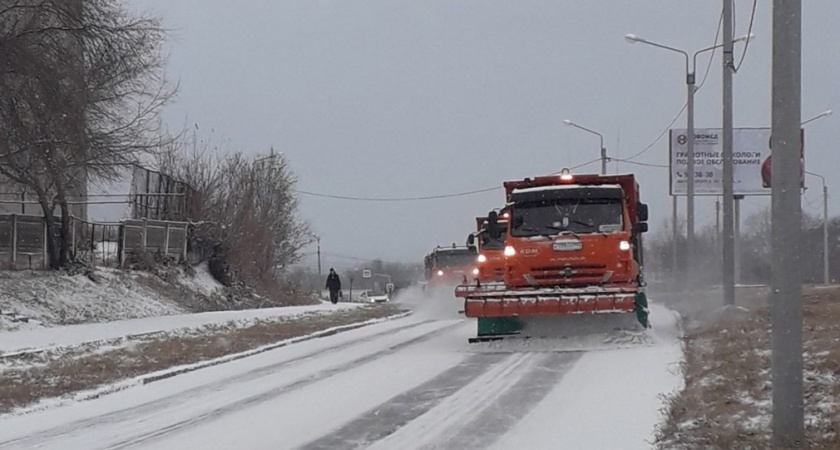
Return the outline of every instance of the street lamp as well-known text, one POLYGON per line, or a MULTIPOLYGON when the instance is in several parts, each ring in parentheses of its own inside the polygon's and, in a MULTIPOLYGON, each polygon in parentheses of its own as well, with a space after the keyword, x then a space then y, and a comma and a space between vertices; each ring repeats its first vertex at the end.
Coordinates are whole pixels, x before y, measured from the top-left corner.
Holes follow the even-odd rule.
MULTIPOLYGON (((816 173, 807 171, 804 173, 820 178, 823 189, 823 264, 823 284, 828 285, 830 281, 829 237, 829 233, 828 226, 829 222, 828 209, 828 191, 825 177, 816 173)), ((803 126, 818 119, 829 116, 834 112, 830 109, 802 122, 800 126, 803 126)))
POLYGON ((607 160, 606 152, 606 148, 604 145, 604 137, 602 134, 588 128, 582 126, 575 123, 567 119, 563 122, 568 126, 572 126, 592 134, 599 136, 600 140, 601 162, 601 174, 604 175, 606 174, 607 160))
POLYGON ((821 118, 829 116, 833 114, 833 110, 829 109, 807 120, 802 122, 801 125, 805 126, 804 125, 814 121, 821 118))
POLYGON ((823 257, 823 285, 830 285, 829 256, 829 234, 828 225, 829 221, 828 214, 828 191, 825 177, 816 173, 806 171, 805 173, 819 178, 821 179, 823 190, 823 257))
MULTIPOLYGON (((694 124, 694 95, 696 91, 696 61, 699 54, 714 50, 725 45, 720 44, 698 50, 690 57, 686 51, 651 41, 632 34, 627 34, 624 39, 631 44, 640 43, 649 45, 681 54, 685 57, 685 62, 687 93, 687 193, 686 209, 687 227, 686 257, 689 261, 693 252, 695 221, 694 197, 695 193, 694 150, 695 139, 694 124)), ((751 40, 756 35, 750 34, 733 40, 733 43, 751 40)), ((686 265, 687 273, 691 273, 690 268, 686 265)))

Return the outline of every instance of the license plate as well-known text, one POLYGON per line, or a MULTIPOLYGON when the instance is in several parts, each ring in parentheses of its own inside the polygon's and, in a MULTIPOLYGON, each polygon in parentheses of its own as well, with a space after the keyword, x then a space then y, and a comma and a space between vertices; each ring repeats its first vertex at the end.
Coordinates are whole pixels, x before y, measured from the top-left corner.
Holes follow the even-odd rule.
POLYGON ((575 240, 562 240, 560 241, 555 241, 553 244, 553 251, 577 251, 582 250, 582 242, 575 240))

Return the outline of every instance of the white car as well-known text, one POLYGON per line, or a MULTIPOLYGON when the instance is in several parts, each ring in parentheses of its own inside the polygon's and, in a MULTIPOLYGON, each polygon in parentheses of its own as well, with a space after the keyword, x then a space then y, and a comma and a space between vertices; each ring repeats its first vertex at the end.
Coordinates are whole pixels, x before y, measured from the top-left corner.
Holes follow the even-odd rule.
POLYGON ((362 300, 366 302, 375 303, 389 302, 390 300, 389 296, 385 293, 378 293, 373 291, 367 290, 369 291, 363 291, 361 295, 362 300))

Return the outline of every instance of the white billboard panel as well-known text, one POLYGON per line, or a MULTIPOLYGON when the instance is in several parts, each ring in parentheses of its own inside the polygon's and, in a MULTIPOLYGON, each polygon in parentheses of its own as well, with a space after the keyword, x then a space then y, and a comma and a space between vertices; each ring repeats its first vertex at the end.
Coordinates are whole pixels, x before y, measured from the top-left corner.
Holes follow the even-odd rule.
MULTIPOLYGON (((771 195, 771 128, 735 128, 733 132, 733 141, 734 195, 771 195)), ((718 128, 695 129, 694 163, 695 181, 695 195, 709 195, 718 196, 723 194, 722 129, 718 128)), ((687 134, 685 129, 671 129, 670 134, 670 195, 686 196, 688 179, 687 164, 687 134)))

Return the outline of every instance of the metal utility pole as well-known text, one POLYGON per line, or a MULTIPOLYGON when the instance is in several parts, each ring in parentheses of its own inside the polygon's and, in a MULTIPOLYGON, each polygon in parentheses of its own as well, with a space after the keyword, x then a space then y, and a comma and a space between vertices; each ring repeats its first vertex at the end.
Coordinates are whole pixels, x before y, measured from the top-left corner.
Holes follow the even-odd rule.
POLYGON ((773 445, 780 448, 800 448, 804 443, 803 352, 801 289, 802 291, 799 252, 801 225, 801 126, 801 0, 773 0, 772 80, 772 149, 772 291, 770 301, 771 323, 772 373, 773 445))
POLYGON ((600 151, 601 171, 601 175, 606 175, 607 171, 607 150, 604 144, 604 136, 596 131, 590 129, 577 124, 570 120, 567 119, 563 121, 566 125, 571 126, 592 134, 597 135, 600 139, 600 151))
POLYGON ((690 291, 694 286, 694 274, 692 264, 694 252, 695 220, 695 161, 694 100, 696 89, 696 78, 695 74, 696 60, 696 55, 695 53, 694 64, 690 69, 686 66, 687 72, 686 78, 687 92, 687 169, 688 174, 686 204, 686 215, 687 219, 686 232, 687 239, 685 252, 686 270, 686 286, 690 291))
POLYGON ((734 230, 734 241, 735 245, 734 249, 735 271, 735 279, 736 287, 741 281, 741 242, 740 244, 741 236, 741 202, 744 198, 744 196, 734 196, 733 204, 734 230))
POLYGON ((808 174, 820 178, 822 183, 823 199, 823 285, 830 285, 829 236, 828 198, 828 189, 825 177, 816 173, 810 172, 805 172, 808 174))
MULTIPOLYGON (((678 221, 678 197, 674 194, 672 197, 672 237, 673 241, 672 248, 672 276, 675 282, 679 275, 678 254, 679 256, 678 247, 679 234, 678 221)), ((683 282, 679 284, 684 286, 683 282)))
POLYGON ((319 275, 322 275, 321 253, 321 251, 320 239, 318 236, 317 241, 317 257, 318 271, 319 275))
POLYGON ((723 220, 723 237, 722 241, 723 259, 723 288, 725 305, 734 305, 735 299, 734 220, 733 221, 734 183, 733 150, 732 145, 733 129, 733 79, 734 61, 732 36, 733 32, 732 14, 733 10, 733 0, 723 0, 723 110, 722 114, 723 118, 723 220))
POLYGON ((828 206, 828 189, 823 178, 823 208, 824 212, 823 229, 823 254, 824 258, 823 265, 824 270, 823 283, 826 286, 830 284, 829 257, 829 229, 828 206))
MULTIPOLYGON (((816 173, 806 171, 806 174, 818 177, 821 179, 823 190, 823 284, 827 286, 830 282, 829 241, 829 232, 828 228, 829 224, 828 211, 828 190, 825 177, 816 173)), ((829 109, 809 119, 802 122, 801 127, 816 120, 832 115, 833 111, 829 109)))

